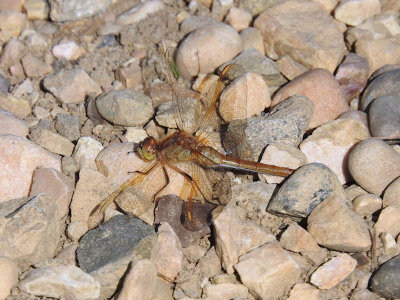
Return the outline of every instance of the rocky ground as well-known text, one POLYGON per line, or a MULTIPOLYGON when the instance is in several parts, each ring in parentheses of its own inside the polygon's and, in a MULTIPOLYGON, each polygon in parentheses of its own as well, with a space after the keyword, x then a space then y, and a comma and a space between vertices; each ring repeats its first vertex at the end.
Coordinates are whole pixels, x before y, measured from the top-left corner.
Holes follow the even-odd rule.
MULTIPOLYGON (((0 299, 215 299, 338 299, 367 300, 400 298, 400 95, 400 1, 396 0, 213 0, 170 0, 124 1, 2 0, 0 7, 0 299), (168 168, 170 183, 154 204, 152 194, 163 186, 164 175, 153 171, 141 184, 143 195, 136 199, 126 192, 105 210, 103 222, 93 230, 88 227, 89 215, 93 208, 129 178, 147 166, 133 151, 136 144, 148 136, 160 138, 177 129, 172 102, 171 70, 175 66, 165 59, 166 49, 177 48, 175 60, 183 78, 192 79, 190 89, 179 82, 173 85, 177 95, 194 98, 212 93, 220 72, 228 63, 246 72, 228 74, 230 79, 220 96, 218 113, 227 124, 221 132, 222 146, 231 155, 297 170, 287 178, 272 175, 206 170, 200 173, 204 182, 217 183, 214 188, 215 203, 193 202, 191 222, 187 220, 187 203, 176 197, 185 191, 185 178, 168 168)), ((185 119, 194 115, 185 110, 185 119)))

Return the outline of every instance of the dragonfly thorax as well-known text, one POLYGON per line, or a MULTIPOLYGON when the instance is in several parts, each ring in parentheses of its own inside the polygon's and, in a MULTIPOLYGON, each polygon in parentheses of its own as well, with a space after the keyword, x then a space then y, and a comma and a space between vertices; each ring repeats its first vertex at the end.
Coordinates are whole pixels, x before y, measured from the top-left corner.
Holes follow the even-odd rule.
POLYGON ((139 144, 136 149, 138 156, 142 159, 146 161, 151 161, 155 159, 156 157, 156 146, 157 142, 154 137, 147 137, 146 139, 139 143, 139 144))

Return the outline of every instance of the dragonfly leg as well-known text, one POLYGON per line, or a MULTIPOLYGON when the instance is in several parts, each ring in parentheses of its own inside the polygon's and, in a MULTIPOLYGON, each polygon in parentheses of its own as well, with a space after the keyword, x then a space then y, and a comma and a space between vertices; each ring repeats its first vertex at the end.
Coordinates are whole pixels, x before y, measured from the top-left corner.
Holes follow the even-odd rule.
POLYGON ((165 182, 166 182, 154 195, 154 199, 153 199, 154 201, 156 206, 157 206, 159 198, 158 195, 161 191, 167 187, 170 182, 170 181, 167 170, 166 169, 164 165, 162 167, 165 178, 165 182))

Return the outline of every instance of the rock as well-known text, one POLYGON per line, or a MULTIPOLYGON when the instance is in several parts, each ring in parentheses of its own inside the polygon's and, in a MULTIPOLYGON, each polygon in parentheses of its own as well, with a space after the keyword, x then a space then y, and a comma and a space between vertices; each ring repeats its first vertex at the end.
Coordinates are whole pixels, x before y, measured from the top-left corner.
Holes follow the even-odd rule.
POLYGON ((400 178, 398 178, 391 182, 385 190, 383 197, 383 206, 384 208, 390 206, 400 206, 400 178))
POLYGON ((8 111, 0 108, 0 135, 5 135, 10 134, 22 137, 26 137, 29 131, 29 128, 27 122, 15 116, 15 115, 8 111))
POLYGON ((364 92, 362 97, 360 106, 361 110, 366 111, 369 107, 370 103, 375 99, 381 96, 392 94, 400 95, 400 87, 396 84, 400 79, 400 68, 395 68, 395 69, 385 72, 374 78, 368 85, 364 92))
POLYGON ((358 262, 346 253, 342 253, 337 256, 333 258, 318 268, 311 276, 310 282, 315 285, 320 289, 329 289, 335 286, 345 279, 355 268, 358 262))
POLYGON ((249 289, 253 293, 258 297, 265 299, 273 299, 283 295, 287 289, 291 287, 297 281, 300 276, 300 267, 290 255, 289 253, 282 249, 277 241, 269 243, 251 251, 251 252, 241 256, 239 262, 235 266, 241 280, 249 289))
POLYGON ((314 2, 300 1, 287 1, 270 8, 259 15, 254 23, 254 27, 258 29, 264 38, 264 44, 266 53, 269 58, 276 59, 288 55, 295 61, 310 69, 319 68, 324 68, 333 72, 344 56, 345 50, 345 46, 342 33, 337 24, 325 9, 319 4, 314 2))
POLYGON ((355 44, 355 52, 363 56, 368 60, 370 67, 370 75, 379 68, 387 64, 399 64, 400 62, 399 55, 400 57, 400 36, 396 35, 394 38, 378 39, 374 40, 370 39, 364 39, 358 40, 355 44))
POLYGON ((0 157, 2 157, 2 162, 0 165, 0 202, 12 199, 20 198, 28 196, 30 186, 34 170, 39 166, 53 168, 60 172, 61 166, 61 161, 59 156, 55 155, 24 138, 12 135, 4 135, 0 137, 0 157))
POLYGON ((143 128, 135 127, 127 127, 127 129, 124 136, 128 142, 133 143, 138 143, 142 141, 148 136, 146 132, 143 128))
POLYGON ((68 70, 62 69, 56 73, 49 75, 44 79, 43 84, 45 88, 49 91, 57 98, 61 101, 66 104, 72 104, 83 103, 87 95, 91 94, 95 96, 99 95, 101 93, 101 89, 99 85, 94 81, 90 77, 84 70, 77 68, 68 70))
POLYGON ((78 139, 80 135, 79 130, 79 120, 77 116, 75 115, 71 115, 62 113, 58 113, 56 117, 55 123, 55 127, 58 132, 63 136, 69 140, 74 141, 78 139))
POLYGON ((187 247, 193 242, 203 237, 211 232, 210 228, 207 226, 195 231, 191 231, 185 228, 181 223, 181 219, 183 202, 180 198, 173 194, 169 195, 166 195, 159 198, 157 206, 154 212, 154 223, 158 224, 164 222, 168 222, 173 229, 177 236, 183 248, 187 247))
POLYGON ((365 112, 364 112, 357 110, 349 110, 351 111, 347 111, 341 114, 338 119, 350 119, 354 120, 359 121, 364 124, 364 125, 368 130, 369 133, 368 116, 365 112))
POLYGON ((351 175, 360 186, 369 192, 377 195, 381 195, 384 189, 396 178, 400 175, 400 155, 384 142, 375 138, 371 138, 361 142, 355 146, 349 154, 348 163, 348 167, 351 175))
POLYGON ((160 0, 152 0, 144 2, 135 5, 134 7, 118 16, 116 20, 118 25, 129 25, 134 24, 140 21, 142 21, 150 15, 156 13, 165 9, 164 3, 160 0))
POLYGON ((333 76, 327 70, 319 69, 314 69, 301 75, 286 85, 276 93, 272 100, 271 106, 274 107, 279 103, 294 95, 302 95, 309 98, 314 103, 314 114, 308 129, 312 129, 335 119, 342 113, 350 109, 349 108, 337 82, 333 76))
POLYGON ((268 212, 293 216, 300 218, 307 217, 316 206, 330 196, 336 196, 343 199, 345 196, 344 191, 337 177, 329 168, 322 164, 317 163, 313 163, 301 167, 283 183, 279 190, 271 200, 268 207, 268 212))
POLYGON ((64 156, 62 159, 61 163, 62 171, 65 175, 70 176, 75 176, 75 172, 76 174, 79 170, 79 166, 75 159, 69 156, 64 156))
POLYGON ((265 53, 263 41, 263 39, 260 33, 256 28, 252 27, 249 27, 244 29, 240 32, 240 36, 242 40, 243 44, 243 49, 245 50, 253 48, 260 52, 260 54, 264 55, 265 53))
MULTIPOLYGON (((245 72, 249 72, 256 73, 260 74, 265 81, 271 93, 275 91, 279 87, 286 83, 285 79, 279 71, 277 64, 271 59, 263 55, 255 49, 251 48, 241 52, 240 54, 231 60, 226 62, 218 68, 220 73, 228 64, 235 64, 241 66, 245 72)), ((230 71, 226 76, 232 80, 243 73, 243 71, 240 67, 232 70, 238 70, 238 72, 234 72, 230 71)))
POLYGON ((154 229, 139 219, 129 216, 119 215, 112 218, 107 222, 92 230, 87 233, 81 238, 79 247, 77 251, 77 257, 80 268, 87 272, 100 281, 101 285, 101 296, 108 298, 114 293, 120 279, 126 271, 130 262, 134 265, 141 259, 149 259, 153 250, 155 241, 154 229))
MULTIPOLYGON (((175 120, 174 105, 173 101, 169 101, 164 103, 163 103, 157 107, 157 111, 155 119, 160 126, 163 126, 169 128, 178 128, 178 127, 175 120)), ((194 98, 193 101, 194 103, 194 98)))
POLYGON ((30 137, 32 141, 44 148, 54 153, 64 155, 70 156, 74 149, 75 145, 67 139, 60 135, 56 134, 49 130, 38 127, 31 131, 30 137))
POLYGON ((371 281, 371 286, 372 290, 384 297, 389 298, 400 298, 400 287, 396 284, 400 279, 400 256, 396 256, 390 260, 380 267, 376 273, 372 276, 371 281))
POLYGON ((63 60, 71 61, 72 60, 76 60, 85 53, 85 49, 79 46, 73 41, 67 41, 53 46, 52 51, 53 55, 57 58, 63 60))
POLYGON ((355 26, 359 25, 367 19, 375 15, 376 14, 380 13, 381 8, 381 4, 379 0, 366 0, 362 1, 354 0, 346 0, 341 2, 335 9, 334 15, 336 19, 347 24, 348 25, 355 26))
POLYGON ((245 120, 232 121, 228 126, 226 131, 222 137, 224 148, 234 156, 246 159, 257 160, 265 146, 272 143, 279 143, 297 146, 301 141, 306 130, 309 126, 313 110, 313 104, 308 98, 296 95, 276 106, 267 117, 255 117, 245 120))
POLYGON ((197 29, 188 35, 182 42, 179 47, 176 58, 176 63, 183 77, 188 78, 197 75, 197 73, 211 73, 216 68, 242 51, 243 47, 241 39, 236 30, 229 25, 215 22, 197 29))
POLYGON ((142 75, 141 70, 139 64, 139 60, 137 60, 125 67, 120 68, 117 70, 115 75, 116 79, 123 83, 124 87, 128 89, 133 89, 137 87, 141 84, 142 80, 142 75))
POLYGON ((239 119, 245 119, 254 116, 259 116, 264 110, 270 106, 271 100, 267 85, 260 74, 247 72, 236 78, 228 87, 226 87, 223 91, 220 97, 219 112, 224 120, 228 122, 239 119))
POLYGON ((375 137, 389 137, 393 136, 400 135, 400 94, 396 95, 392 94, 390 95, 381 96, 377 98, 370 104, 369 113, 368 113, 371 135, 375 137))
POLYGON ((24 4, 24 8, 27 14, 28 21, 29 20, 44 20, 48 18, 49 14, 49 5, 47 1, 43 0, 27 0, 24 4))
POLYGON ((0 299, 5 299, 10 295, 11 287, 12 289, 17 282, 18 278, 18 270, 16 265, 12 260, 5 256, 0 256, 0 271, 2 275, 0 279, 0 299))
POLYGON ((304 229, 300 226, 295 223, 293 223, 284 231, 279 241, 282 247, 287 250, 295 252, 314 251, 318 251, 319 247, 311 235, 304 229))
POLYGON ((50 112, 46 109, 42 107, 38 106, 35 106, 32 111, 34 115, 38 120, 47 119, 50 117, 50 112))
POLYGON ((228 204, 213 222, 215 231, 215 240, 216 254, 221 258, 222 265, 229 275, 234 273, 233 265, 237 263, 240 256, 264 244, 274 241, 275 237, 265 229, 251 221, 240 219, 240 212, 234 207, 228 204))
POLYGON ((100 142, 91 137, 81 137, 78 141, 73 154, 73 158, 77 161, 79 165, 79 169, 89 168, 97 171, 96 163, 96 159, 99 154, 104 148, 100 142))
POLYGON ((363 189, 357 185, 355 184, 353 184, 345 189, 346 199, 350 201, 353 201, 357 196, 364 195, 368 194, 368 192, 367 192, 363 189))
POLYGON ((339 84, 345 98, 347 102, 350 102, 352 99, 357 98, 362 91, 366 86, 369 74, 369 67, 368 60, 364 57, 358 54, 350 52, 345 58, 343 62, 339 66, 336 72, 335 77, 339 84))
POLYGON ((22 269, 23 269, 47 259, 53 258, 59 245, 61 233, 61 224, 58 223, 57 212, 57 207, 54 200, 44 195, 39 195, 24 204, 13 213, 5 217, 0 218, 0 256, 6 256, 11 259, 22 269))
POLYGON ((226 299, 227 300, 231 299, 238 298, 246 299, 248 296, 248 291, 247 287, 241 284, 225 283, 221 283, 223 284, 206 284, 203 289, 203 293, 206 297, 206 299, 218 299, 222 300, 226 299))
POLYGON ((4 0, 0 5, 0 12, 9 11, 21 12, 22 8, 22 1, 10 1, 4 0))
MULTIPOLYGON (((267 146, 264 152, 260 162, 265 164, 269 164, 278 166, 285 167, 292 169, 296 169, 303 165, 307 164, 307 159, 305 155, 295 146, 276 143, 267 146)), ((269 183, 280 183, 286 178, 279 176, 258 173, 259 178, 263 181, 269 183)))
POLYGON ((50 8, 51 8, 50 13, 51 20, 56 22, 60 22, 71 21, 91 17, 97 14, 105 11, 106 9, 112 2, 111 0, 92 1, 88 1, 84 3, 77 1, 53 0, 49 0, 50 8))
POLYGON ((1 54, 0 61, 0 66, 6 69, 10 68, 10 66, 17 64, 23 56, 25 52, 25 48, 24 43, 16 39, 10 39, 5 45, 1 54))
POLYGON ((21 119, 23 119, 29 115, 31 114, 31 107, 29 101, 19 98, 15 97, 10 94, 5 95, 1 93, 0 94, 0 108, 1 108, 10 112, 21 119))
POLYGON ((382 208, 382 199, 379 197, 373 194, 363 194, 365 195, 360 195, 354 198, 353 201, 353 210, 358 214, 361 216, 367 216, 371 215, 382 208))
POLYGON ((376 294, 372 292, 365 288, 360 288, 362 289, 357 289, 354 291, 349 299, 352 300, 380 300, 383 299, 376 294))
POLYGON ((277 62, 280 71, 284 76, 290 80, 292 80, 309 70, 306 67, 295 61, 289 56, 282 56, 277 62))
POLYGON ((153 115, 152 100, 139 91, 124 89, 126 90, 113 90, 103 94, 96 99, 96 106, 102 117, 115 124, 125 126, 131 126, 144 125, 153 115))
POLYGON ((26 276, 19 284, 19 288, 23 291, 32 295, 59 298, 66 294, 72 295, 78 299, 95 299, 99 297, 100 293, 100 282, 74 265, 60 265, 58 266, 45 266, 29 271, 26 276))
POLYGON ((79 173, 79 179, 76 185, 70 208, 71 210, 71 222, 82 222, 86 225, 91 211, 101 200, 107 196, 108 192, 107 188, 109 181, 100 173, 94 170, 87 168, 83 168, 79 173))
POLYGON ((13 38, 17 38, 23 30, 27 27, 28 23, 26 19, 26 15, 19 12, 11 11, 6 11, 4 12, 0 12, 0 41, 5 42, 13 38))
POLYGON ((30 189, 29 198, 43 193, 54 200, 57 205, 57 215, 60 220, 69 213, 69 207, 74 189, 74 181, 70 178, 62 173, 54 169, 48 168, 39 168, 34 171, 33 176, 32 184, 30 189))
POLYGON ((53 70, 52 66, 33 56, 29 55, 27 56, 26 56, 21 60, 24 71, 27 76, 33 78, 39 78, 53 71, 53 70))
POLYGON ((183 256, 182 247, 177 236, 171 226, 167 223, 162 223, 158 229, 158 249, 155 255, 154 263, 156 269, 158 273, 173 281, 178 274, 183 268, 183 256))
MULTIPOLYGON (((201 272, 204 277, 210 278, 216 275, 221 272, 221 262, 219 258, 216 253, 214 246, 207 251, 205 255, 200 258, 196 266, 201 272)), ((190 247, 186 248, 187 249, 190 247)))
POLYGON ((400 232, 400 225, 398 221, 400 217, 400 207, 398 206, 390 206, 385 208, 380 212, 379 217, 376 223, 374 228, 377 234, 384 232, 389 233, 393 236, 397 236, 400 232))
POLYGON ((0 74, 0 92, 4 94, 7 94, 9 90, 10 85, 9 84, 7 80, 4 76, 0 74))
POLYGON ((318 162, 326 165, 336 174, 342 184, 351 181, 351 178, 347 166, 347 157, 349 152, 355 144, 369 137, 369 133, 364 124, 358 121, 349 119, 341 119, 327 123, 314 130, 312 134, 300 144, 300 150, 306 155, 308 163, 318 162))
POLYGON ((290 297, 289 295, 288 300, 301 300, 305 299, 312 300, 321 300, 320 291, 311 285, 306 283, 299 283, 294 286, 290 292, 290 297))
POLYGON ((249 27, 250 23, 252 20, 252 16, 250 13, 243 9, 235 7, 233 7, 229 9, 228 13, 225 17, 225 22, 229 25, 236 29, 239 32, 244 29, 249 27))
POLYGON ((174 295, 175 298, 182 298, 177 296, 176 294, 178 290, 179 291, 185 296, 189 297, 189 299, 196 298, 200 298, 202 293, 201 282, 202 278, 200 278, 201 273, 196 270, 183 270, 178 276, 178 277, 175 281, 176 285, 174 295))
POLYGON ((117 300, 142 299, 147 300, 156 299, 157 277, 157 272, 153 264, 150 260, 146 259, 142 259, 137 262, 130 270, 124 281, 122 289, 118 296, 117 300))
POLYGON ((332 196, 327 198, 314 208, 307 220, 308 225, 307 227, 308 231, 318 244, 329 249, 338 251, 357 252, 368 251, 371 246, 371 240, 369 230, 367 225, 360 216, 347 206, 347 204, 340 197, 332 196))

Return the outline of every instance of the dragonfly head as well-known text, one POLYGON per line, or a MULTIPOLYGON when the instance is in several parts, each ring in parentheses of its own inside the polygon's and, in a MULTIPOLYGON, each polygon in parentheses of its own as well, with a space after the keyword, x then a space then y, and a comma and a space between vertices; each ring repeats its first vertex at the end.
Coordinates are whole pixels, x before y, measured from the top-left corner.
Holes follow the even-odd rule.
POLYGON ((140 158, 146 161, 151 161, 155 158, 156 154, 156 141, 154 137, 147 137, 146 139, 139 143, 138 147, 137 145, 136 151, 140 158))

